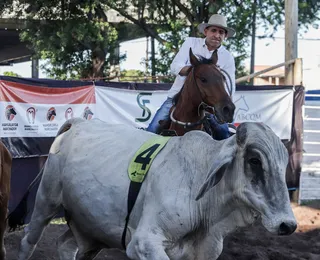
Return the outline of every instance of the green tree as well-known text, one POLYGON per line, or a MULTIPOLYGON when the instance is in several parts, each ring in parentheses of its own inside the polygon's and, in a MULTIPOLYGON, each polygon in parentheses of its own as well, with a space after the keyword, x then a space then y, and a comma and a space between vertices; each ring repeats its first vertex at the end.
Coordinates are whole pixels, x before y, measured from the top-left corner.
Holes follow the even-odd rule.
POLYGON ((94 0, 72 0, 68 1, 62 0, 19 0, 20 8, 18 15, 25 13, 28 21, 26 30, 21 33, 21 39, 26 42, 33 51, 35 57, 43 59, 48 62, 42 67, 49 76, 61 79, 76 78, 94 78, 108 76, 108 71, 112 63, 117 63, 114 50, 117 46, 117 30, 109 23, 105 13, 105 9, 101 6, 100 1, 94 0))
POLYGON ((8 12, 12 11, 13 3, 14 0, 1 0, 0 3, 0 14, 3 14, 4 12, 8 12))
POLYGON ((20 75, 14 72, 10 71, 6 71, 2 73, 4 74, 2 75, 6 76, 17 77, 22 77, 20 75))
MULTIPOLYGON (((49 66, 45 66, 46 73, 57 78, 83 78, 108 76, 110 64, 118 62, 113 54, 117 44, 117 30, 107 21, 106 10, 114 10, 128 21, 136 25, 148 36, 157 40, 160 46, 160 50, 157 56, 155 69, 157 74, 168 75, 170 63, 184 40, 188 36, 198 36, 197 25, 207 20, 214 13, 219 13, 227 16, 229 25, 238 31, 236 37, 226 40, 226 46, 235 54, 238 77, 243 74, 242 62, 249 54, 250 39, 253 25, 252 0, 166 0, 162 1, 152 0, 67 0, 16 0, 21 9, 14 8, 19 18, 26 14, 29 21, 28 29, 22 33, 21 38, 27 42, 37 57, 48 60, 49 66)), ((284 0, 256 0, 257 4, 256 25, 265 30, 259 37, 272 37, 274 33, 284 22, 284 0)), ((299 0, 299 26, 306 28, 319 18, 320 3, 316 0, 299 0)), ((0 10, 11 5, 13 0, 1 0, 0 5, 0 10)))
MULTIPOLYGON (((134 1, 116 0, 109 0, 106 4, 130 21, 137 25, 150 37, 154 37, 160 43, 160 50, 159 55, 156 60, 156 73, 169 74, 169 65, 173 57, 186 36, 199 36, 197 30, 197 25, 208 20, 211 15, 215 13, 219 13, 227 16, 229 26, 234 28, 237 32, 237 36, 226 41, 227 48, 232 51, 235 55, 238 77, 244 73, 242 62, 249 55, 248 50, 253 25, 252 20, 252 10, 253 0, 167 0, 163 1, 149 0, 138 0, 134 1), (160 25, 157 28, 154 24, 160 25)), ((284 24, 284 0, 257 0, 257 26, 264 28, 264 33, 259 37, 272 37, 279 27, 284 24)), ((315 21, 319 18, 320 3, 316 0, 299 0, 299 23, 301 27, 306 27, 315 21)))
POLYGON ((143 80, 145 74, 144 72, 139 70, 135 70, 131 69, 132 70, 122 70, 120 74, 121 78, 121 81, 129 81, 127 82, 134 81, 139 81, 143 80))

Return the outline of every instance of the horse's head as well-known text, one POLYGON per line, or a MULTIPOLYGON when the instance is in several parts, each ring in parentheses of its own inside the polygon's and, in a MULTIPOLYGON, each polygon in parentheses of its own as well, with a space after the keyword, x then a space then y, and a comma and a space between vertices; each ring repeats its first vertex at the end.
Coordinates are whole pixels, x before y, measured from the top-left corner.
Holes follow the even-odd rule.
POLYGON ((197 95, 198 97, 199 104, 203 106, 203 108, 212 107, 217 118, 220 123, 228 122, 232 122, 234 114, 235 106, 232 101, 226 90, 226 78, 217 65, 218 58, 216 50, 214 51, 210 59, 201 58, 198 60, 195 56, 190 47, 189 55, 191 64, 193 67, 187 78, 186 83, 195 85, 193 89, 194 91, 194 95, 197 95))

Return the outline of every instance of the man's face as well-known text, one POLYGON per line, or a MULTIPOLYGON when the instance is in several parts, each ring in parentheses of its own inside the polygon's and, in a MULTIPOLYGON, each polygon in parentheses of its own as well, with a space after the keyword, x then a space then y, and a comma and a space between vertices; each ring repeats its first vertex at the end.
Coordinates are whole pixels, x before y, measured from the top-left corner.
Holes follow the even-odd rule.
POLYGON ((210 50, 217 49, 221 44, 226 37, 226 30, 222 28, 214 26, 210 26, 206 28, 205 27, 204 34, 206 37, 206 43, 209 49, 210 50))

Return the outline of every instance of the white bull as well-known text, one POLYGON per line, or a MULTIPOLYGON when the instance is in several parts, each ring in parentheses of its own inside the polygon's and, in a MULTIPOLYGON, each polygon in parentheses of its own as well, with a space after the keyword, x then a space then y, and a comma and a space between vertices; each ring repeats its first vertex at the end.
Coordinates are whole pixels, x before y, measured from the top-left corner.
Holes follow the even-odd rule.
MULTIPOLYGON (((226 140, 216 141, 204 132, 192 131, 181 137, 173 137, 155 159, 143 184, 130 217, 126 239, 126 254, 130 259, 153 260, 191 260, 216 259, 222 253, 224 237, 238 227, 248 225, 260 218, 265 228, 273 234, 282 235, 291 234, 296 228, 296 221, 291 209, 285 181, 285 175, 288 157, 285 147, 271 129, 262 124, 244 123, 238 127, 236 135, 226 140)), ((127 212, 127 196, 130 181, 127 172, 128 165, 134 154, 144 142, 154 136, 154 134, 127 126, 107 124, 98 120, 86 121, 78 119, 66 122, 71 128, 57 137, 52 145, 37 194, 35 206, 31 221, 22 240, 19 255, 20 260, 29 259, 45 227, 63 205, 68 217, 70 229, 60 239, 60 259, 93 259, 102 248, 121 248, 121 237, 124 229, 127 212)))

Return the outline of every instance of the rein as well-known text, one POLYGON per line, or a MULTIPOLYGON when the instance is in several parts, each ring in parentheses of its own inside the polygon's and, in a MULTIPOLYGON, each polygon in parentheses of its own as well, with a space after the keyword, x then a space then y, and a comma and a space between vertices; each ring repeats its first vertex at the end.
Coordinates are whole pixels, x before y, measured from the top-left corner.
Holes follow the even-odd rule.
POLYGON ((230 86, 226 80, 226 83, 229 93, 229 96, 232 97, 233 87, 231 78, 228 72, 223 69, 219 68, 225 75, 226 73, 226 77, 227 76, 230 83, 230 86))

